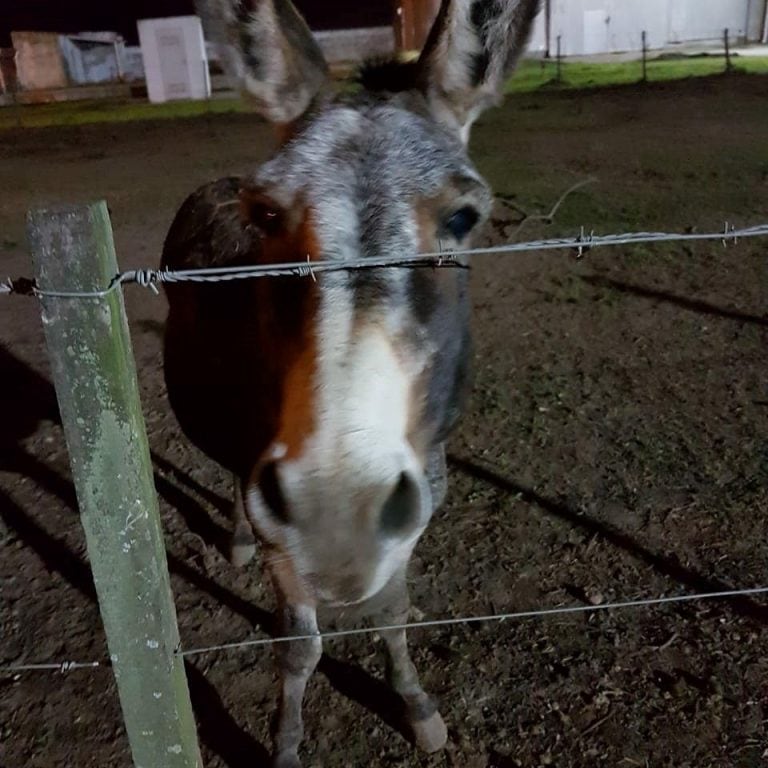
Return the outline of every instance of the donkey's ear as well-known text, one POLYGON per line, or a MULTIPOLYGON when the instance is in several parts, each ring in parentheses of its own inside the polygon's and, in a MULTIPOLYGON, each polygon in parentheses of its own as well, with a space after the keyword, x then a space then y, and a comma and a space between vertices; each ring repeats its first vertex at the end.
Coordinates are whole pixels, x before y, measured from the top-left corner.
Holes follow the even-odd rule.
POLYGON ((225 70, 254 101, 261 114, 272 122, 280 124, 290 123, 302 115, 329 80, 327 64, 321 51, 304 20, 289 0, 197 0, 197 4, 212 38, 218 45, 225 70))
POLYGON ((483 110, 499 101, 504 83, 526 45, 534 19, 539 10, 540 0, 443 0, 442 4, 419 61, 421 85, 437 118, 460 132, 462 139, 466 143, 471 125, 483 110))

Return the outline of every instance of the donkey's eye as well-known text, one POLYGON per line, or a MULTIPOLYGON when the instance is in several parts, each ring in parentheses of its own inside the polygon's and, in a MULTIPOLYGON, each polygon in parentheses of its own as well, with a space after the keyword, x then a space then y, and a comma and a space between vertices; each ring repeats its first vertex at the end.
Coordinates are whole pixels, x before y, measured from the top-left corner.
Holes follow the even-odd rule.
POLYGON ((277 466, 275 462, 268 462, 261 470, 259 474, 258 485, 263 499, 275 519, 281 523, 286 525, 290 523, 287 507, 280 485, 279 478, 277 472, 277 466))
POLYGON ((247 227, 253 227, 265 235, 272 236, 279 234, 284 229, 284 214, 280 207, 266 196, 257 191, 243 189, 240 193, 240 205, 242 224, 247 227))
POLYGON ((281 213, 274 207, 267 205, 259 205, 251 207, 248 224, 254 226, 264 234, 270 236, 278 234, 283 229, 283 219, 281 213))
POLYGON ((460 241, 472 230, 477 223, 480 217, 478 211, 469 206, 465 206, 453 213, 445 222, 444 227, 447 233, 457 240, 460 241))

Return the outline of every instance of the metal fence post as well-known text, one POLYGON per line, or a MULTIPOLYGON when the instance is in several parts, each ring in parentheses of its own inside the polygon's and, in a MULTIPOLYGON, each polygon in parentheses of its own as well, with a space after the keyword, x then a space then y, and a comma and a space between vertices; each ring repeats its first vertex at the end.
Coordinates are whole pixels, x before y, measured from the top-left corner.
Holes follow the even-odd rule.
POLYGON ((642 32, 642 83, 648 83, 647 70, 647 55, 648 51, 647 44, 647 33, 644 29, 642 32))
MULTIPOLYGON (((119 288, 102 298, 41 297, 43 325, 100 609, 134 763, 137 768, 198 768, 202 766, 184 666, 177 652, 179 638, 143 416, 122 293, 119 288)), ((118 272, 108 211, 104 201, 93 204, 34 210, 28 214, 28 235, 40 290, 91 291, 105 287, 118 272)))
POLYGON ((724 32, 724 44, 725 50, 726 68, 725 67, 726 74, 732 72, 733 68, 731 59, 730 44, 730 36, 729 29, 725 27, 724 32))
POLYGON ((562 36, 558 35, 556 39, 556 83, 561 84, 562 82, 562 48, 561 46, 562 36))

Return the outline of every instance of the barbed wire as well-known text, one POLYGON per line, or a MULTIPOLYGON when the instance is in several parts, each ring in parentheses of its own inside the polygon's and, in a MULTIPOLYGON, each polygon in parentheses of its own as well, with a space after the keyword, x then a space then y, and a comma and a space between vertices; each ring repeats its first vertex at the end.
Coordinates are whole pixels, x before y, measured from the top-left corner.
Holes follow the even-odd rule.
POLYGON ((0 672, 40 671, 56 671, 63 674, 73 670, 89 668, 90 669, 107 665, 102 662, 97 661, 87 662, 63 661, 61 662, 40 663, 11 665, 4 667, 0 667, 0 672))
MULTIPOLYGON (((311 634, 260 638, 176 651, 175 655, 184 658, 224 650, 235 650, 303 640, 332 640, 353 636, 376 634, 388 631, 426 629, 481 623, 495 623, 532 618, 591 613, 602 611, 655 606, 757 595, 768 593, 768 587, 756 587, 739 589, 646 598, 597 604, 568 606, 523 611, 419 621, 323 632, 311 634)), ((66 661, 34 664, 13 664, 0 667, 0 673, 15 674, 26 671, 56 671, 62 673, 78 669, 109 666, 109 661, 77 662, 66 661)))
POLYGON ((157 293, 157 285, 161 283, 196 282, 217 282, 267 277, 313 277, 322 273, 387 268, 467 268, 466 259, 473 256, 488 255, 504 255, 536 251, 573 250, 577 259, 583 257, 584 253, 594 248, 625 245, 652 244, 666 242, 722 241, 723 245, 754 237, 768 237, 768 224, 737 228, 726 223, 723 231, 699 233, 633 232, 595 236, 594 231, 587 233, 583 227, 577 237, 544 239, 468 249, 461 251, 445 251, 372 259, 327 260, 248 265, 244 266, 175 270, 139 268, 117 274, 105 288, 89 291, 67 291, 51 289, 40 289, 33 280, 25 278, 0 282, 0 294, 19 294, 32 295, 42 298, 104 298, 125 284, 131 283, 150 288, 157 293))

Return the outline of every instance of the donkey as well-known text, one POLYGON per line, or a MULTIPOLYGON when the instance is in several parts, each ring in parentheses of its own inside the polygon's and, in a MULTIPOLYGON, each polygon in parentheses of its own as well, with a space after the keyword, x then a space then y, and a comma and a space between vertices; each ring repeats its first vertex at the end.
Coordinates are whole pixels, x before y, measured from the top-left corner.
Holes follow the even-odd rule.
MULTIPOLYGON (((169 308, 165 340, 165 374, 170 402, 186 435, 236 478, 231 561, 242 566, 254 556, 256 535, 262 543, 265 568, 276 588, 280 631, 287 636, 318 635, 317 609, 326 606, 370 606, 380 625, 403 624, 409 611, 405 574, 410 555, 446 492, 445 440, 457 421, 468 386, 470 350, 468 276, 466 269, 407 268, 400 266, 210 284, 166 284, 169 308)), ((278 148, 267 162, 241 178, 224 178, 195 191, 179 209, 165 242, 162 266, 167 269, 385 257, 467 248, 471 234, 489 215, 492 195, 465 152, 471 125, 484 109, 496 103, 528 36, 539 0, 444 0, 421 56, 413 63, 364 66, 359 91, 334 97, 326 64, 305 23, 288 0, 214 0, 214 17, 226 44, 226 60, 262 116, 277 126, 278 148)), ((307 682, 321 655, 320 637, 279 644, 280 700, 274 731, 274 767, 300 766, 298 750, 303 735, 302 700, 307 682)), ((388 679, 401 696, 416 745, 430 752, 444 747, 448 733, 434 702, 422 688, 408 652, 404 629, 382 632, 388 655, 388 679)))

